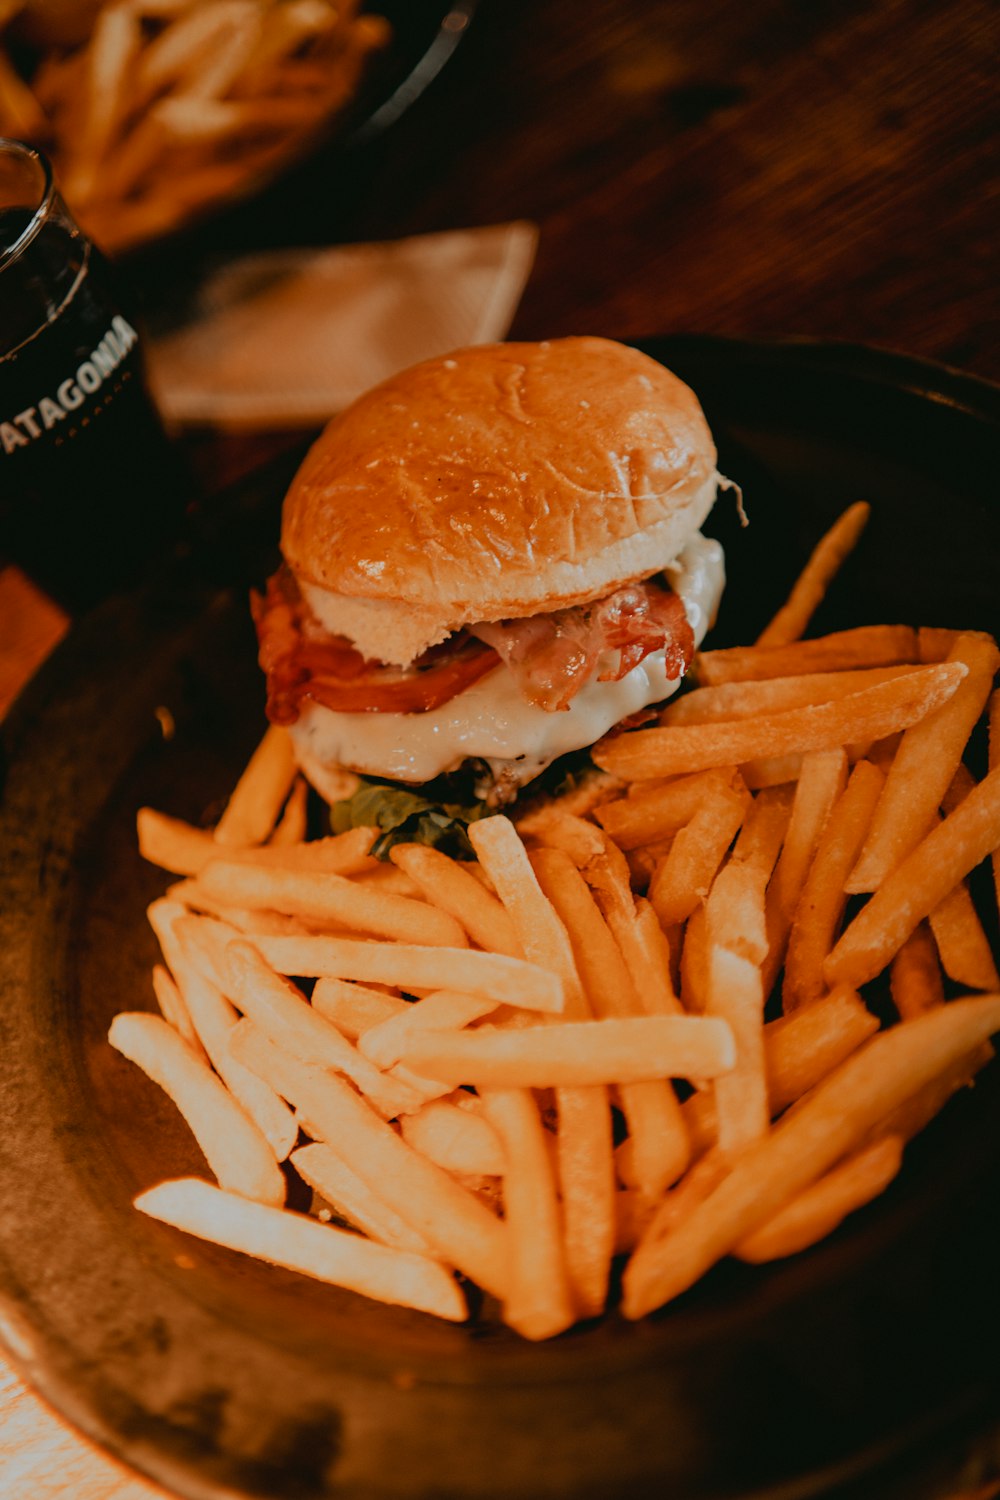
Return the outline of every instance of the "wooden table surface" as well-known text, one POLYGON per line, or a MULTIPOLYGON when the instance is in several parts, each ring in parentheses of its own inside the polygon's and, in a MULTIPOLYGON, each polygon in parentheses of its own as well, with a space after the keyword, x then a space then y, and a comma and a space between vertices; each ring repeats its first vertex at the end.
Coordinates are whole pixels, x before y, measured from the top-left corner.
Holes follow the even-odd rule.
MULTIPOLYGON (((131 274, 148 311, 193 281, 204 261, 259 245, 349 242, 527 217, 540 225, 539 255, 511 333, 528 339, 584 332, 621 337, 688 331, 743 335, 807 335, 872 343, 941 360, 1000 380, 1000 328, 996 292, 1000 194, 999 11, 990 0, 754 0, 483 0, 453 61, 400 123, 347 161, 324 157, 192 240, 136 263, 131 274)), ((131 1500, 160 1493, 89 1448, 0 1365, 0 1491, 7 1500, 131 1500)), ((11 568, 0 573, 0 712, 65 629, 65 619, 11 568)), ((202 432, 184 437, 208 492, 289 443, 288 434, 262 433, 236 438, 202 432)))

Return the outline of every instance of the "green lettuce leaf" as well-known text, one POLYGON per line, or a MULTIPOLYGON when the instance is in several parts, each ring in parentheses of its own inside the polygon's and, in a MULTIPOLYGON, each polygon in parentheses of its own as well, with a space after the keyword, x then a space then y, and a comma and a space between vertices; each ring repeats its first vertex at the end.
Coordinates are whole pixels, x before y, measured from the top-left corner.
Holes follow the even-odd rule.
POLYGON ((382 832, 370 851, 379 859, 387 860, 393 844, 404 842, 430 845, 459 858, 474 859, 475 855, 465 831, 468 824, 490 814, 491 810, 481 800, 468 805, 432 801, 405 787, 395 784, 362 779, 353 796, 330 806, 331 828, 336 834, 358 826, 378 827, 382 832))

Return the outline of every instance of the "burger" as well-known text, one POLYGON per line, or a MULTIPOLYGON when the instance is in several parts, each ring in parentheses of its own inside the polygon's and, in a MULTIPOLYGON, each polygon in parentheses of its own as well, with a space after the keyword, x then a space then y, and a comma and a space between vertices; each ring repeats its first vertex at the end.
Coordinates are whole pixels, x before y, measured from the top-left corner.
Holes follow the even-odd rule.
POLYGON ((594 336, 478 346, 421 363, 381 383, 330 422, 303 462, 284 502, 281 531, 282 565, 253 603, 272 722, 289 727, 301 769, 346 825, 353 819, 413 829, 413 813, 424 820, 420 836, 508 804, 552 766, 563 768, 616 726, 631 726, 676 690, 716 610, 725 578, 721 547, 699 531, 722 485, 712 436, 694 393, 664 367, 635 349, 594 336))

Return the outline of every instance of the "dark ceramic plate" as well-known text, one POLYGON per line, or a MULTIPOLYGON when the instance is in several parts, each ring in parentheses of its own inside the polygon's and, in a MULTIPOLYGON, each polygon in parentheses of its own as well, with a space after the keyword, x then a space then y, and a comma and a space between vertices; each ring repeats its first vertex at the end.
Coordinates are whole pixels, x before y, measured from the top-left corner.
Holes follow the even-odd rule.
MULTIPOLYGON (((664 1500, 934 1497, 988 1475, 1000 1450, 1000 1282, 993 1208, 1000 1177, 1000 1069, 995 1065, 911 1147, 899 1181, 817 1249, 766 1270, 723 1264, 663 1313, 636 1327, 614 1315, 537 1347, 490 1323, 456 1327, 380 1306, 186 1239, 130 1209, 134 1192, 165 1176, 204 1169, 172 1107, 103 1040, 117 1009, 149 1006, 152 947, 142 909, 165 881, 134 852, 134 810, 144 802, 196 820, 212 813, 261 730, 262 700, 245 602, 245 580, 263 569, 275 531, 280 475, 241 495, 241 547, 217 546, 81 623, 19 703, 2 732, 5 780, 0 815, 0 1332, 14 1362, 58 1409, 113 1452, 185 1496, 357 1497, 362 1500, 570 1500, 656 1495, 664 1500), (155 710, 168 707, 177 731, 165 741, 155 710)), ((740 532, 728 498, 717 507, 732 573, 718 638, 746 638, 760 627, 824 525, 851 499, 870 497, 875 518, 816 626, 898 619, 999 629, 1000 513, 994 490, 1000 450, 1000 392, 957 373, 874 351, 803 344, 741 344, 684 337, 647 345, 700 391, 721 444, 723 470, 742 483, 752 526, 740 532)))

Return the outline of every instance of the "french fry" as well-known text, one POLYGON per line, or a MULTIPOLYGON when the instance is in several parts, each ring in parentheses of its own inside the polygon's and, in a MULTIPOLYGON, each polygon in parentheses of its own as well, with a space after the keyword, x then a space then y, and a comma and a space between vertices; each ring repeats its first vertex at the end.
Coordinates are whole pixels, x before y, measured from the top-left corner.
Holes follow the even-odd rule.
POLYGON ((600 1086, 585 1088, 560 1088, 555 1091, 557 1119, 556 1153, 562 1213, 565 1262, 576 1314, 585 1318, 598 1316, 606 1304, 611 1262, 615 1249, 617 1221, 611 1109, 607 1089, 600 1086))
POLYGON ((301 847, 306 837, 307 829, 308 785, 303 777, 299 776, 294 781, 283 811, 269 841, 268 847, 289 849, 301 847))
POLYGON ((420 1108, 423 1101, 417 1092, 399 1079, 387 1077, 341 1035, 333 1024, 313 1009, 302 993, 288 980, 275 974, 251 944, 234 941, 227 949, 228 994, 238 1008, 272 1042, 296 1060, 342 1073, 363 1093, 378 1112, 388 1119, 420 1108))
POLYGON ((823 965, 826 983, 864 984, 881 972, 919 922, 933 911, 948 894, 975 866, 1000 846, 1000 770, 992 770, 954 811, 948 814, 896 868, 850 924, 823 965))
POLYGON ((866 626, 838 632, 811 640, 781 645, 738 647, 699 653, 696 659, 696 676, 699 684, 714 685, 725 682, 792 676, 807 672, 826 672, 890 666, 921 661, 917 632, 909 626, 866 626))
POLYGON ((890 989, 892 1000, 901 1020, 906 1021, 944 1004, 945 999, 941 968, 934 939, 927 922, 921 922, 908 937, 892 960, 890 968, 890 989))
POLYGON ((176 1031, 183 1033, 184 1025, 190 1022, 177 986, 169 971, 162 965, 156 964, 152 972, 152 981, 155 996, 162 1016, 176 1031))
POLYGON ((963 879, 928 916, 942 967, 949 977, 965 988, 991 991, 1000 989, 1000 979, 989 942, 971 896, 967 883, 963 879))
POLYGON ((882 773, 868 761, 861 761, 855 766, 845 790, 830 813, 797 904, 792 932, 787 948, 782 996, 785 1012, 819 998, 826 988, 823 966, 837 936, 846 906, 845 880, 856 859, 884 783, 882 773))
POLYGON ((794 1254, 814 1244, 837 1228, 848 1215, 869 1202, 884 1190, 897 1174, 902 1163, 903 1142, 899 1136, 887 1135, 857 1151, 796 1196, 770 1220, 733 1247, 737 1258, 753 1263, 762 1263, 794 1254))
POLYGON ((611 906, 606 913, 606 919, 624 959, 643 1013, 650 1015, 684 1014, 684 1009, 676 994, 672 974, 672 962, 670 941, 647 900, 639 898, 628 912, 611 906))
POLYGON ((516 957, 523 956, 509 916, 500 901, 483 887, 462 865, 433 848, 415 844, 397 844, 390 851, 390 859, 413 880, 427 900, 449 914, 461 924, 471 940, 483 949, 516 957))
POLYGON ((500 1031, 487 1025, 472 1031, 426 1032, 409 1036, 402 1058, 407 1067, 457 1085, 464 1083, 487 1087, 525 1087, 536 1088, 636 1082, 650 1079, 715 1077, 733 1067, 735 1054, 730 1028, 724 1022, 707 1018, 666 1016, 571 1022, 558 1026, 540 1025, 514 1031, 500 1031))
POLYGON ((795 789, 788 784, 764 789, 752 801, 747 811, 733 850, 732 859, 735 864, 743 864, 757 872, 766 885, 773 872, 785 840, 790 820, 795 789))
MULTIPOLYGON (((263 844, 272 833, 296 775, 296 765, 291 740, 287 731, 277 726, 271 726, 254 752, 235 788, 214 831, 215 842, 228 848, 263 844)), ((218 5, 224 4, 226 0, 217 0, 218 5)))
POLYGON ((824 535, 817 544, 785 603, 758 637, 757 646, 782 645, 799 639, 825 595, 832 580, 854 548, 870 516, 870 504, 860 501, 850 506, 824 535))
POLYGON ((429 1102, 420 1111, 405 1117, 401 1123, 401 1136, 411 1146, 448 1171, 461 1176, 502 1176, 506 1168, 505 1156, 500 1138, 484 1112, 473 1112, 448 1099, 437 1099, 429 1102))
POLYGON ((261 1076, 307 1118, 331 1148, 349 1142, 350 1166, 399 1216, 416 1228, 446 1263, 456 1267, 482 1287, 503 1298, 508 1284, 507 1239, 505 1228, 486 1207, 445 1172, 413 1149, 345 1082, 330 1072, 297 1061, 276 1047, 246 1020, 234 1032, 233 1046, 237 1057, 261 1076))
POLYGON ((121 1012, 113 1019, 107 1038, 112 1046, 136 1065, 170 1097, 182 1115, 221 1186, 265 1204, 278 1206, 285 1202, 285 1182, 269 1144, 208 1066, 161 1017, 141 1012, 121 1012))
POLYGON ((320 1142, 312 1142, 295 1150, 290 1157, 292 1165, 303 1181, 326 1200, 337 1215, 358 1228, 369 1237, 393 1248, 436 1258, 434 1250, 418 1231, 399 1217, 330 1147, 320 1142))
MULTIPOLYGON (((1000 691, 991 694, 988 706, 988 762, 990 771, 1000 767, 1000 691)), ((1000 850, 995 850, 991 857, 994 887, 998 907, 1000 907, 1000 850)))
POLYGON ((351 1040, 357 1040, 371 1028, 408 1011, 410 1003, 400 998, 345 979, 327 978, 316 981, 310 1000, 314 1010, 332 1022, 342 1034, 351 1040))
POLYGON ((460 949, 467 941, 463 927, 450 916, 422 902, 377 888, 367 889, 360 883, 334 874, 266 867, 217 859, 200 871, 199 886, 210 897, 230 906, 269 910, 278 909, 311 923, 342 927, 400 941, 460 949))
MULTIPOLYGON (((168 964, 172 968, 171 958, 176 957, 174 933, 178 921, 186 916, 185 909, 176 902, 160 897, 148 906, 146 915, 168 964)), ((201 1060, 208 1061, 206 1053, 179 986, 175 984, 173 993, 167 1000, 170 1022, 201 1060)))
POLYGON ((683 1012, 691 1014, 703 1014, 707 1006, 709 961, 709 945, 707 919, 704 905, 700 905, 691 915, 684 928, 683 945, 680 958, 680 996, 683 1012))
POLYGON ((291 1111, 261 1080, 237 1063, 229 1051, 230 1034, 238 1019, 237 1013, 211 978, 202 971, 191 951, 189 919, 168 918, 156 924, 161 947, 175 977, 178 996, 207 1058, 234 1098, 268 1142, 278 1162, 286 1159, 295 1142, 297 1130, 291 1111))
POLYGON ((149 862, 174 874, 196 876, 212 858, 218 856, 218 847, 210 831, 201 829, 147 807, 142 807, 137 814, 137 830, 140 854, 149 862))
POLYGON ((878 1036, 826 1078, 784 1123, 745 1151, 719 1186, 666 1235, 658 1216, 651 1222, 624 1272, 623 1312, 634 1319, 678 1295, 800 1192, 852 1151, 874 1125, 1000 1028, 1000 995, 959 1000, 878 1036))
POLYGON ((277 1265, 363 1294, 376 1300, 413 1307, 453 1321, 462 1321, 469 1315, 460 1290, 450 1273, 430 1258, 379 1244, 348 1231, 319 1223, 304 1215, 251 1202, 193 1177, 165 1182, 139 1195, 134 1204, 141 1212, 202 1239, 277 1265))
POLYGON ((503 1319, 527 1339, 549 1338, 576 1321, 564 1255, 555 1181, 542 1123, 534 1099, 526 1089, 500 1089, 489 1090, 482 1098, 486 1115, 502 1141, 506 1163, 504 1178, 504 1215, 508 1241, 509 1271, 507 1291, 503 1301, 503 1319))
POLYGON ((559 976, 566 994, 566 1014, 583 1014, 583 994, 570 941, 564 926, 541 889, 520 836, 512 823, 503 817, 481 819, 469 825, 468 837, 510 917, 516 938, 526 959, 559 976))
POLYGON ((842 794, 847 782, 847 757, 842 747, 833 750, 813 752, 803 757, 802 771, 795 789, 791 813, 783 844, 765 900, 768 941, 768 952, 762 971, 764 990, 769 995, 784 960, 789 931, 805 880, 832 808, 842 794))
POLYGON ((407 1005, 404 1009, 366 1030, 359 1040, 359 1051, 382 1069, 392 1068, 399 1060, 408 1038, 416 1030, 461 1028, 496 1010, 495 1002, 487 998, 450 991, 437 991, 407 1005))
MULTIPOLYGON (((807 1007, 764 1024, 763 1043, 769 1112, 773 1119, 822 1080, 878 1030, 878 1019, 866 1009, 856 992, 845 988, 832 991, 807 1007)), ((693 1154, 698 1157, 718 1144, 718 1119, 713 1089, 694 1093, 682 1106, 693 1154)))
POLYGON ((957 768, 970 735, 985 706, 1000 662, 1000 653, 992 639, 971 635, 959 636, 948 655, 947 661, 964 665, 968 674, 945 704, 906 730, 892 763, 869 832, 846 887, 850 893, 874 891, 925 835, 941 804, 957 768))
POLYGON ((796 675, 745 680, 737 679, 694 689, 671 701, 659 715, 659 723, 664 727, 753 718, 759 715, 836 701, 863 689, 905 675, 913 670, 912 663, 892 666, 808 672, 796 675))
POLYGON ((761 716, 754 720, 637 730, 599 743, 594 752, 595 762, 627 780, 682 774, 714 766, 741 764, 756 757, 825 749, 853 740, 875 739, 914 724, 947 701, 967 675, 965 664, 955 662, 915 668, 911 672, 822 705, 761 716))
POLYGON ((735 1064, 732 1070, 716 1080, 714 1089, 719 1147, 724 1154, 732 1154, 767 1133, 769 1117, 763 1036, 764 997, 760 967, 767 950, 764 908, 764 875, 750 864, 732 862, 721 871, 706 901, 708 964, 705 1015, 721 1018, 730 1026, 735 1044, 735 1064))
POLYGON ((661 924, 666 928, 687 919, 707 893, 728 848, 737 834, 751 798, 738 774, 731 784, 721 786, 712 794, 707 796, 699 809, 674 839, 670 852, 655 870, 649 887, 648 898, 661 924))
POLYGON ((742 795, 742 784, 735 769, 722 767, 687 775, 665 783, 638 787, 627 797, 605 804, 595 811, 595 817, 618 848, 628 851, 674 835, 693 819, 708 802, 728 794, 742 795))
POLYGON ((566 998, 560 976, 527 961, 470 949, 439 948, 403 943, 378 943, 331 937, 287 938, 262 937, 254 944, 277 972, 301 977, 353 979, 402 987, 411 993, 416 989, 449 989, 479 994, 509 1005, 550 1013, 562 1012, 566 998))
MULTIPOLYGON (((531 858, 542 890, 549 897, 570 938, 589 1013, 599 1017, 641 1016, 644 1008, 633 986, 630 971, 591 891, 565 852, 555 849, 540 849, 531 858)), ((629 1129, 633 1175, 629 1182, 654 1200, 683 1172, 690 1155, 679 1105, 670 1083, 664 1078, 635 1081, 620 1080, 619 1098, 629 1129)))

